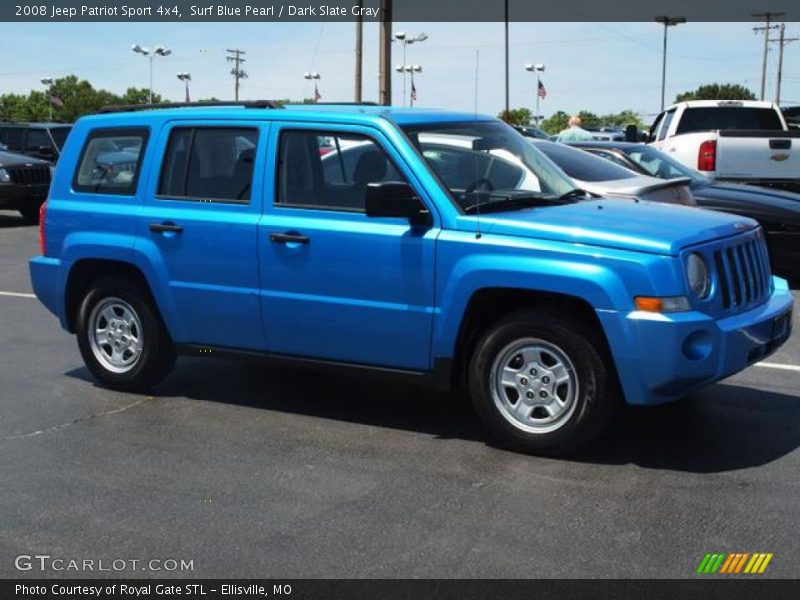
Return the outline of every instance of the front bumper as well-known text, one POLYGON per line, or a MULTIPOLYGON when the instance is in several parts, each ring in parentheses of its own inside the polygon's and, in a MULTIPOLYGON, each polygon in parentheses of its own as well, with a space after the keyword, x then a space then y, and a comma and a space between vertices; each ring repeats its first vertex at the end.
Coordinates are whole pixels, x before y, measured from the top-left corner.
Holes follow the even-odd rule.
POLYGON ((771 354, 785 342, 791 334, 793 299, 785 280, 773 277, 774 290, 766 302, 757 307, 733 316, 717 319, 696 311, 668 314, 600 310, 597 314, 605 330, 627 402, 635 405, 664 403, 680 398, 697 389, 732 375, 771 354))

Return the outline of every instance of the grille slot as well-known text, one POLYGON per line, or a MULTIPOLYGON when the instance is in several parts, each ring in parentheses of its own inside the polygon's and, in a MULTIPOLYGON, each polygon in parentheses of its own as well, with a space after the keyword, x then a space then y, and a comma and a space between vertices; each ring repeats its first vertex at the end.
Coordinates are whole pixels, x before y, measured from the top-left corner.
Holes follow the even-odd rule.
POLYGON ((713 251, 713 260, 717 274, 721 303, 724 310, 741 310, 745 308, 762 302, 770 292, 770 271, 766 247, 763 239, 753 237, 744 241, 738 241, 725 248, 713 251))
POLYGON ((50 166, 32 166, 30 167, 12 167, 6 168, 9 172, 12 182, 18 185, 25 185, 50 184, 50 166))

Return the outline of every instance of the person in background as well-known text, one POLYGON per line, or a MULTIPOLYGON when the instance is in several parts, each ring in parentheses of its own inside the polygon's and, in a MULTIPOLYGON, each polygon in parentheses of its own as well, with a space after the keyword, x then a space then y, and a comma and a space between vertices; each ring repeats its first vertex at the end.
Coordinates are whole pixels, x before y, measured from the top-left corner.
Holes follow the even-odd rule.
POLYGON ((568 128, 559 133, 556 141, 564 143, 584 141, 589 141, 593 139, 592 133, 581 128, 582 121, 581 118, 576 115, 569 117, 568 128))

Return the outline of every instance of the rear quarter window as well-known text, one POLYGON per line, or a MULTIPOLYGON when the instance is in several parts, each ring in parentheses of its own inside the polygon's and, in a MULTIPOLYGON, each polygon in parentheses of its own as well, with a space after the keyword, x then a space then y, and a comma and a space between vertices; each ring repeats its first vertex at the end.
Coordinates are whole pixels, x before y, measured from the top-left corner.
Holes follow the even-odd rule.
POLYGON ((149 130, 141 128, 117 128, 113 129, 96 129, 89 134, 83 146, 73 180, 73 189, 80 192, 101 194, 124 195, 135 195, 144 152, 149 134, 149 130))

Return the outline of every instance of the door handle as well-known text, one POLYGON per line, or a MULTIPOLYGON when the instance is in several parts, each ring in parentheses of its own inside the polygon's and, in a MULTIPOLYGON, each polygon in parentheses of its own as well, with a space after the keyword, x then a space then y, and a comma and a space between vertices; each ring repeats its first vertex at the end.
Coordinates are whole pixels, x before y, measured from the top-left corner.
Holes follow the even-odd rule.
POLYGON ((271 233, 269 237, 270 241, 274 243, 291 243, 308 244, 310 241, 310 237, 296 233, 271 233))
POLYGON ((168 222, 162 223, 153 223, 149 225, 149 230, 153 232, 160 233, 169 232, 176 233, 180 233, 183 231, 183 227, 174 223, 168 222))

